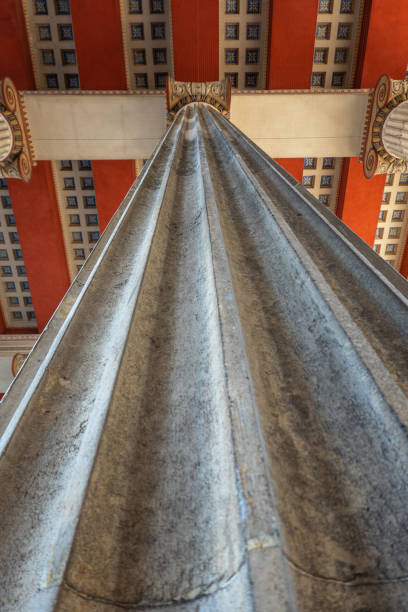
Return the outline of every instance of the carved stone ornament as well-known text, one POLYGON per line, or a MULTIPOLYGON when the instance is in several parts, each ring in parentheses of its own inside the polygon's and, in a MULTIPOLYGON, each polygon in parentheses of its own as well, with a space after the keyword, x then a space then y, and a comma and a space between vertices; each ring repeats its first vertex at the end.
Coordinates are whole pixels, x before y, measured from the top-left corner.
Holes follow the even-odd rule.
POLYGON ((16 353, 13 357, 12 361, 12 365, 11 367, 13 376, 16 376, 18 372, 21 368, 24 362, 28 355, 28 353, 16 353))
POLYGON ((13 83, 10 78, 6 77, 0 84, 0 178, 21 178, 27 182, 31 179, 33 162, 29 146, 29 138, 24 127, 23 115, 19 102, 18 93, 13 83))
MULTIPOLYGON (((368 110, 365 139, 360 159, 364 162, 364 173, 366 178, 370 178, 375 174, 394 173, 399 172, 408 173, 408 160, 402 157, 403 151, 401 146, 401 157, 396 155, 396 148, 384 145, 384 126, 394 110, 408 100, 408 80, 393 80, 387 75, 382 75, 378 81, 373 96, 371 106, 368 110)), ((402 125, 400 121, 400 138, 402 135, 402 125)))
POLYGON ((188 104, 196 102, 204 102, 213 106, 225 116, 229 119, 230 115, 231 89, 231 85, 229 77, 221 81, 205 82, 188 82, 176 81, 172 78, 168 76, 166 90, 168 118, 168 123, 172 122, 180 108, 188 104))

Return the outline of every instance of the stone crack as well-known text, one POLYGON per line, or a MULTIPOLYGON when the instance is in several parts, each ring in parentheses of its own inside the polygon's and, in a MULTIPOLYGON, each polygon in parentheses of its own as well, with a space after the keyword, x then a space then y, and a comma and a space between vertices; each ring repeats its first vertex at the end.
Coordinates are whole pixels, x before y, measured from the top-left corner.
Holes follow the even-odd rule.
POLYGON ((340 584, 347 587, 372 586, 389 584, 403 582, 408 582, 408 575, 394 578, 379 580, 359 580, 355 579, 347 580, 342 580, 311 573, 299 566, 284 553, 284 554, 290 568, 297 572, 314 580, 329 583, 340 584))
POLYGON ((235 572, 225 579, 222 578, 206 586, 202 589, 197 588, 192 590, 185 595, 182 595, 169 601, 156 603, 152 602, 125 602, 102 597, 81 591, 65 580, 62 586, 82 599, 97 602, 106 605, 114 606, 125 609, 158 609, 181 604, 194 602, 214 594, 219 591, 228 587, 233 580, 238 576, 246 562, 246 558, 244 558, 235 572))

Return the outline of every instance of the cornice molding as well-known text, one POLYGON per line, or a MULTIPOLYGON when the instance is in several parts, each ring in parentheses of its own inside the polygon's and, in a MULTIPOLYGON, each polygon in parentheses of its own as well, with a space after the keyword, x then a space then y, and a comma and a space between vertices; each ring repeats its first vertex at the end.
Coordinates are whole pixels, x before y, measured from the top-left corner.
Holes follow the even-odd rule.
POLYGON ((68 96, 104 95, 136 95, 140 96, 151 95, 165 96, 165 90, 80 90, 76 89, 74 90, 24 90, 19 93, 23 96, 30 95, 68 96))

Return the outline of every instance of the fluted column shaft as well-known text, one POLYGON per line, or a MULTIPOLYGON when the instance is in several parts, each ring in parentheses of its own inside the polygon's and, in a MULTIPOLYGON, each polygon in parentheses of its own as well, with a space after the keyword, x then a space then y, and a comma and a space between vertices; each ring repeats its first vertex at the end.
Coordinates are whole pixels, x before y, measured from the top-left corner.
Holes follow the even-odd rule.
POLYGON ((1 512, 0 595, 3 610, 148 610, 153 606, 167 610, 211 612, 306 610, 405 610, 408 597, 408 482, 407 397, 408 341, 407 288, 404 280, 214 109, 198 103, 182 109, 77 278, 3 402, 0 416, 2 457, 0 463, 1 512))

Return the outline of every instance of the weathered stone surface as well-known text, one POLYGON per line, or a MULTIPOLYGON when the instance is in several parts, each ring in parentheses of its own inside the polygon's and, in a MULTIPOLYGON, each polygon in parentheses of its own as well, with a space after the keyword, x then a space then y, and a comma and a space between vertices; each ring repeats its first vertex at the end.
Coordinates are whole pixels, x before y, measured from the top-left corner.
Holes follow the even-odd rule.
POLYGON ((159 148, 112 221, 3 401, 1 413, 0 510, 1 514, 0 599, 2 611, 148 610, 152 607, 180 612, 317 611, 408 610, 408 466, 407 419, 408 319, 406 282, 215 110, 202 104, 182 108, 159 148))

